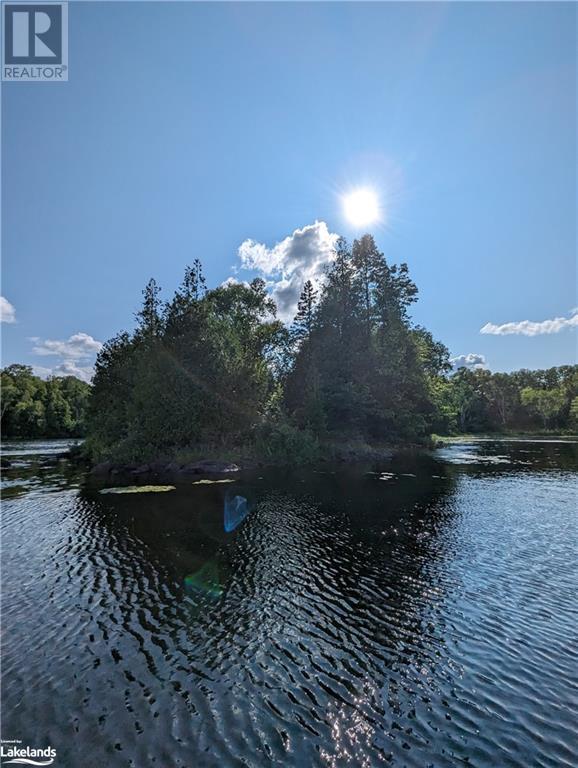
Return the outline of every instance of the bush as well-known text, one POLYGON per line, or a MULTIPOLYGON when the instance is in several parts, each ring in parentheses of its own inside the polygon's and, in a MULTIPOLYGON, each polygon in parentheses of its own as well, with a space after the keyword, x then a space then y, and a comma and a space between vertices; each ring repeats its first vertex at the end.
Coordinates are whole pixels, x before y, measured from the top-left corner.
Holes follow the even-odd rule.
POLYGON ((303 464, 317 460, 320 456, 320 446, 318 441, 310 431, 299 429, 287 421, 281 421, 274 424, 267 424, 258 429, 255 442, 256 454, 264 458, 282 462, 289 462, 293 464, 303 464))

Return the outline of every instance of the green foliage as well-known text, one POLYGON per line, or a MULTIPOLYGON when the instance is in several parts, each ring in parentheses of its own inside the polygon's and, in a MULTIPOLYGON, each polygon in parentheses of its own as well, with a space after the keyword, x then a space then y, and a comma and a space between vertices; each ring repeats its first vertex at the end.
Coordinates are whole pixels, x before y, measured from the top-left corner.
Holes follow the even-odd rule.
MULTIPOLYGON (((161 456, 252 455, 296 463, 311 461, 320 455, 320 446, 384 444, 388 442, 424 440, 433 430, 440 433, 512 428, 517 425, 558 427, 565 425, 578 408, 570 405, 577 392, 576 368, 566 367, 550 371, 507 374, 462 370, 451 377, 448 350, 423 327, 411 325, 408 309, 418 296, 406 264, 389 265, 369 234, 349 245, 341 239, 321 287, 305 282, 294 322, 288 329, 276 319, 276 307, 260 278, 248 285, 232 283, 208 291, 199 261, 186 268, 184 278, 171 300, 163 304, 155 280, 146 285, 134 333, 121 333, 105 344, 98 355, 89 412, 87 450, 94 459, 109 458, 121 461, 146 460, 161 456), (519 394, 526 388, 560 391, 556 398, 530 397, 519 394)), ((41 415, 29 414, 29 418, 66 422, 73 417, 55 394, 42 401, 51 404, 41 415)))
POLYGON ((300 300, 293 335, 296 340, 292 361, 286 381, 286 407, 298 426, 311 430, 315 435, 332 440, 337 433, 345 439, 353 437, 370 441, 418 439, 430 432, 436 415, 433 393, 435 382, 447 368, 448 351, 423 328, 413 328, 408 317, 408 307, 416 300, 417 288, 410 278, 406 265, 389 265, 368 234, 350 247, 342 240, 338 243, 335 261, 329 270, 318 300, 310 284, 306 284, 300 300))
POLYGON ((264 425, 257 430, 255 449, 258 455, 268 459, 295 464, 306 464, 320 458, 320 445, 316 437, 308 429, 300 429, 286 421, 264 425))
POLYGON ((578 428, 578 421, 573 414, 578 413, 578 405, 574 405, 578 392, 578 366, 563 366, 555 368, 533 371, 523 370, 511 373, 492 373, 486 369, 471 370, 462 368, 442 384, 438 399, 438 411, 446 414, 445 422, 435 432, 497 432, 501 431, 532 432, 543 430, 563 432, 578 428))
POLYGON ((34 375, 30 366, 12 365, 1 370, 2 403, 1 422, 2 436, 10 438, 71 437, 83 436, 86 428, 86 414, 90 390, 89 385, 72 376, 51 378, 45 381, 34 375))
POLYGON ((569 411, 569 424, 570 428, 574 430, 578 430, 578 395, 573 398, 570 404, 569 411))
POLYGON ((521 392, 521 403, 542 420, 545 428, 548 428, 560 414, 565 404, 564 392, 560 388, 556 388, 548 390, 538 389, 534 389, 530 387, 526 387, 521 392))
POLYGON ((185 272, 183 282, 170 302, 161 306, 156 283, 150 281, 144 291, 143 307, 137 315, 138 327, 132 335, 122 333, 106 344, 98 355, 89 417, 90 429, 86 447, 93 458, 114 458, 121 461, 146 459, 206 445, 228 447, 241 445, 255 426, 262 422, 276 386, 274 371, 276 355, 285 331, 275 317, 275 306, 267 294, 264 282, 258 278, 249 285, 234 284, 207 291, 199 262, 185 272))

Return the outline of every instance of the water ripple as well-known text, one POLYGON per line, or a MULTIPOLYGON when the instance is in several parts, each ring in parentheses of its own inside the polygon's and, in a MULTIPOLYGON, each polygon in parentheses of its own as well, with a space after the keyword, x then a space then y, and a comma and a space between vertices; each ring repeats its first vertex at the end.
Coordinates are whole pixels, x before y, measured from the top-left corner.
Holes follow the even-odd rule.
POLYGON ((28 475, 24 493, 5 502, 2 523, 4 737, 56 748, 62 765, 113 766, 373 766, 576 766, 578 753, 574 730, 578 713, 577 648, 576 472, 569 467, 568 450, 575 465, 575 446, 515 443, 475 447, 500 461, 460 461, 464 449, 396 460, 386 467, 297 473, 272 472, 265 479, 242 478, 236 487, 251 510, 231 533, 223 526, 226 492, 217 486, 181 487, 171 494, 101 496, 89 488, 82 490, 64 468, 28 475), (395 478, 385 484, 376 480, 385 473, 395 478))

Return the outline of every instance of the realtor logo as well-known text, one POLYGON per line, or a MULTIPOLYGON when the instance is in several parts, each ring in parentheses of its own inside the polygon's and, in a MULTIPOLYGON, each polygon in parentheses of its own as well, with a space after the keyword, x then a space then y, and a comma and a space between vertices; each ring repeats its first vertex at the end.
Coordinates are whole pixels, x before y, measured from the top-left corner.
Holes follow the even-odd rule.
POLYGON ((28 2, 7 2, 2 5, 3 47, 2 80, 20 82, 62 82, 68 80, 68 47, 67 2, 54 2, 33 4, 28 2))

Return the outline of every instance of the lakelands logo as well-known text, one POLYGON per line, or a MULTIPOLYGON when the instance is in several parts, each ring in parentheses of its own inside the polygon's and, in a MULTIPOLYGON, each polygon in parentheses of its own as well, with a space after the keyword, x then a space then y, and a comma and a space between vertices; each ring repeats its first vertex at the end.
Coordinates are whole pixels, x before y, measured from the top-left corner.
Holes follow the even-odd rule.
POLYGON ((24 747, 14 746, 13 744, 22 742, 12 742, 9 746, 5 741, 0 747, 0 760, 2 765, 6 765, 10 764, 15 765, 46 766, 52 765, 56 757, 56 751, 53 747, 48 747, 44 749, 39 749, 28 747, 24 747))
POLYGON ((2 41, 3 45, 2 74, 2 81, 27 82, 62 82, 68 80, 68 7, 66 2, 46 2, 34 4, 27 2, 5 2, 2 6, 2 41))

